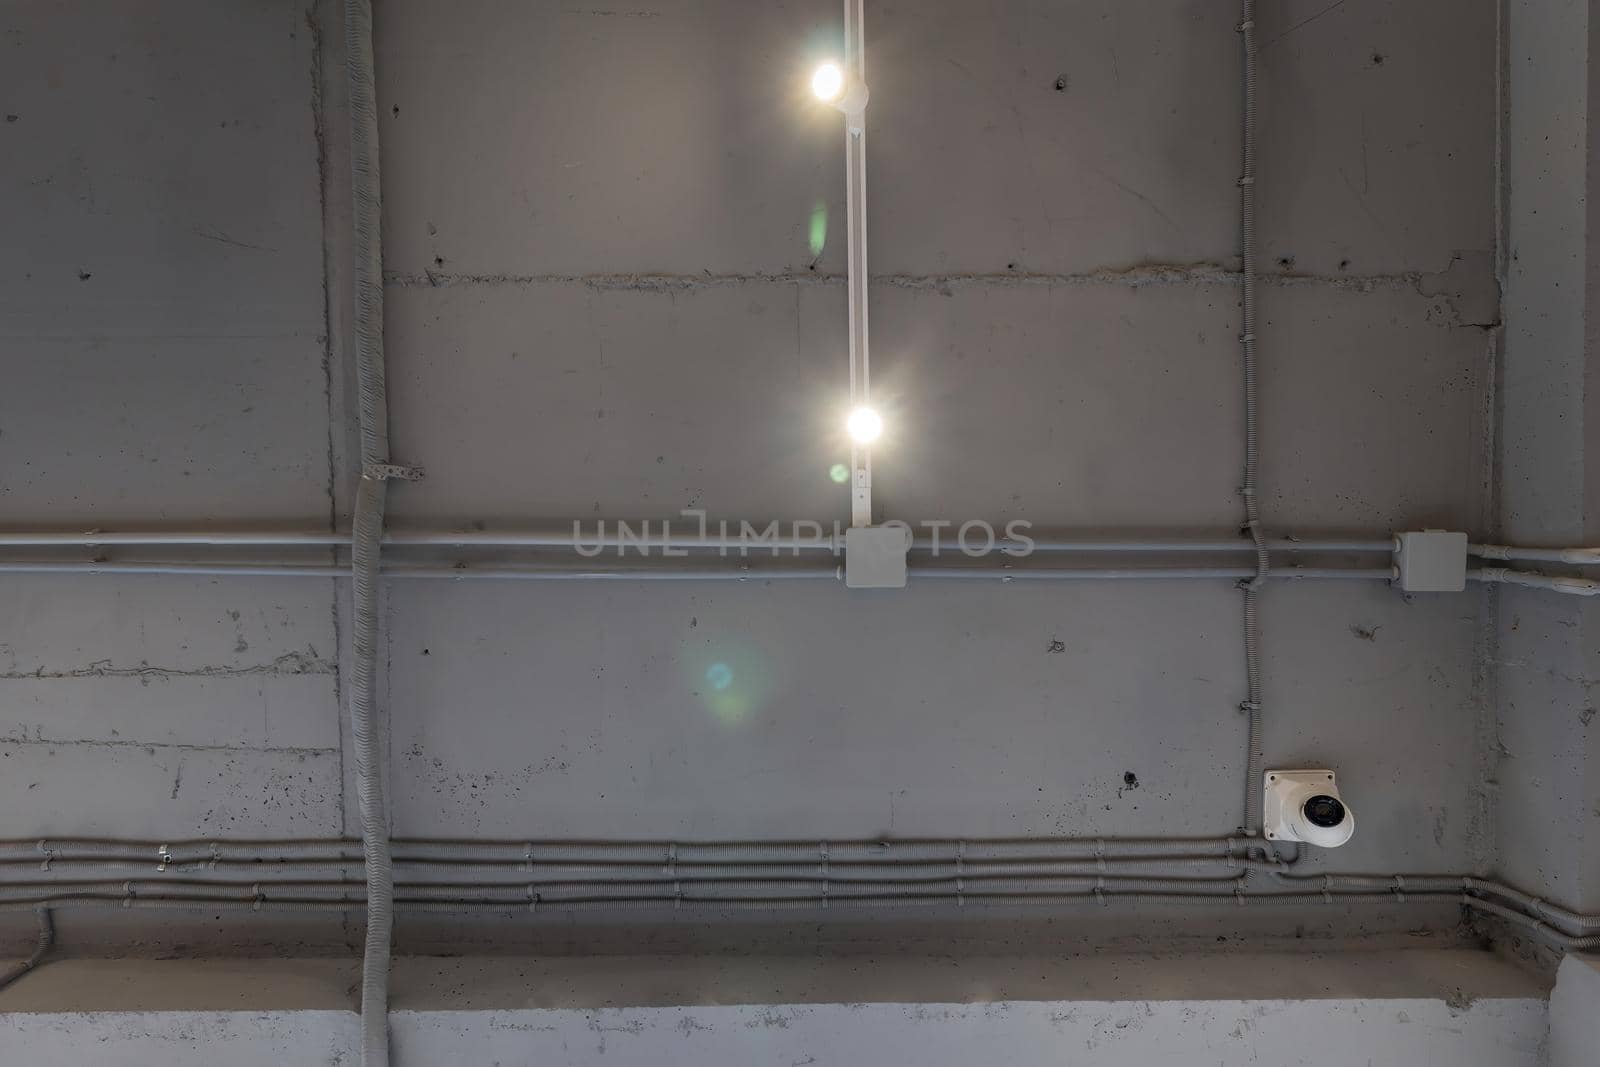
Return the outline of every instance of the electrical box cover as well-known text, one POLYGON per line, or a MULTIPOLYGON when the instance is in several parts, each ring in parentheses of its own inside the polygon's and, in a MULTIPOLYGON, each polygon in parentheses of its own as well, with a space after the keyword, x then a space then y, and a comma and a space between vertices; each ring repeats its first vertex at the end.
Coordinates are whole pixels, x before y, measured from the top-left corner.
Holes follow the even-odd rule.
POLYGON ((1407 592, 1460 592, 1465 590, 1466 580, 1468 537, 1464 532, 1430 531, 1400 533, 1397 557, 1401 588, 1407 592))
POLYGON ((849 527, 845 537, 845 574, 847 588, 904 588, 907 583, 907 553, 909 546, 909 530, 902 526, 849 527))

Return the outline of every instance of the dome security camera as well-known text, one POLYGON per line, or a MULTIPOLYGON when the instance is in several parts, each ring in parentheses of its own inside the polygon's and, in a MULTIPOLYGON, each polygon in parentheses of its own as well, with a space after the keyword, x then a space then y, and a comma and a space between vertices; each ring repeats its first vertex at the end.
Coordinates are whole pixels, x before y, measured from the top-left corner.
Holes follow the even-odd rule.
POLYGON ((1325 769, 1269 770, 1264 775, 1263 829, 1267 840, 1301 842, 1323 848, 1334 848, 1347 844, 1354 832, 1354 818, 1340 796, 1334 771, 1325 769))

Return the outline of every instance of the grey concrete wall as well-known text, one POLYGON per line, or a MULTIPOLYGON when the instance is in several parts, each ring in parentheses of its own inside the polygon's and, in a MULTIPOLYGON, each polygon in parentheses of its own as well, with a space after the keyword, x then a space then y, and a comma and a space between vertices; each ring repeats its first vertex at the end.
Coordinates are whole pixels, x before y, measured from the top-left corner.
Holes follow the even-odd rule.
POLYGON ((1548 1045, 1548 1067, 1576 1067, 1589 1061, 1600 1038, 1600 1019, 1593 1009, 1600 996, 1600 964, 1594 956, 1573 954, 1563 960, 1559 970, 1557 984, 1551 995, 1548 1045))
MULTIPOLYGON (((580 7, 393 4, 378 36, 386 170, 395 454, 429 466, 430 479, 392 494, 400 517, 481 521, 709 512, 714 517, 843 518, 846 496, 825 474, 845 454, 840 124, 804 97, 804 74, 835 26, 832 5, 642 4, 625 17, 580 7), (809 225, 820 204, 827 241, 813 256, 809 225)), ((894 596, 851 595, 835 588, 396 588, 390 602, 396 825, 407 833, 717 834, 1208 832, 1235 824, 1242 797, 1238 594, 1222 583, 1189 587, 957 588, 924 584, 894 596), (705 670, 733 666, 737 700, 707 691, 705 670)), ((1002 14, 939 2, 870 10, 874 394, 891 414, 891 440, 874 454, 883 516, 1012 519, 1075 527, 1232 527, 1239 516, 1240 404, 1236 259, 1239 48, 1232 11, 1209 4, 1016 5, 1002 14)), ((1490 514, 1494 205, 1494 4, 1275 4, 1263 10, 1263 249, 1274 276, 1264 294, 1264 478, 1269 520, 1291 530, 1384 531, 1421 524, 1478 529, 1490 514)), ((1274 589, 1266 600, 1270 759, 1332 763, 1370 819, 1340 864, 1454 871, 1484 863, 1474 669, 1479 598, 1402 598, 1379 587, 1274 589)))
MULTIPOLYGON (((804 73, 837 40, 837 5, 665 0, 627 6, 392 0, 378 22, 393 452, 430 475, 391 494, 396 522, 670 516, 687 506, 730 518, 844 518, 845 494, 826 475, 843 451, 842 148, 838 119, 805 99, 804 73)), ((398 834, 761 835, 1219 833, 1241 818, 1244 733, 1238 595, 1227 583, 1036 588, 929 585, 873 596, 829 586, 410 585, 387 598, 394 823, 398 834), (705 670, 720 661, 735 671, 731 693, 709 693, 705 670)), ((1228 4, 1018 3, 1000 11, 942 2, 870 6, 874 386, 893 423, 876 463, 884 517, 1007 519, 1078 528, 1233 528, 1241 453, 1236 254, 1239 46, 1228 4)), ((8 525, 325 522, 336 509, 349 412, 324 310, 322 191, 338 189, 330 71, 303 3, 98 5, 70 20, 46 3, 6 10, 2 192, 9 247, 0 321, 16 373, 0 397, 0 487, 8 525)), ((1492 0, 1264 5, 1262 136, 1264 506, 1274 530, 1383 532, 1426 525, 1479 530, 1492 518, 1496 11, 1492 0)), ((323 834, 345 830, 334 582, 6 579, 0 834, 323 834)), ((1451 871, 1488 865, 1479 653, 1488 619, 1480 596, 1404 598, 1382 586, 1280 586, 1265 595, 1269 761, 1336 766, 1363 828, 1333 867, 1451 871)))
MULTIPOLYGON (((4 51, 1 195, 7 239, 0 316, 8 383, 0 393, 0 499, 6 526, 92 527, 134 524, 326 523, 329 512, 329 415, 318 163, 316 41, 302 4, 171 3, 144 6, 11 4, 0 17, 4 51)), ((0 834, 13 838, 55 832, 173 836, 338 834, 342 823, 335 592, 330 583, 167 579, 113 580, 32 576, 0 578, 0 834)))
MULTIPOLYGON (((1506 160, 1508 249, 1502 411, 1501 527, 1506 538, 1529 544, 1591 544, 1600 541, 1600 386, 1594 316, 1595 272, 1600 263, 1591 213, 1594 185, 1596 70, 1590 59, 1599 22, 1591 3, 1510 4, 1506 61, 1510 104, 1506 160)), ((1594 723, 1600 672, 1600 612, 1592 601, 1524 595, 1533 591, 1506 588, 1500 596, 1496 682, 1501 710, 1494 774, 1500 788, 1498 850, 1507 875, 1535 890, 1587 909, 1600 904, 1600 724, 1594 723)))

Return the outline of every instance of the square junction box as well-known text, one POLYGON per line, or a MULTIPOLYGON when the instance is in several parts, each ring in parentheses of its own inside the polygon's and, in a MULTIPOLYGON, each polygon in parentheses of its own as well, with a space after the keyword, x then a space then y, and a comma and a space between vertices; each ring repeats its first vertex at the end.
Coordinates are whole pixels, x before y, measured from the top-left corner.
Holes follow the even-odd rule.
POLYGON ((907 583, 907 552, 909 548, 909 530, 902 526, 849 527, 845 537, 845 574, 847 588, 904 588, 907 583))
POLYGON ((1468 540, 1466 533, 1430 530, 1421 532, 1406 532, 1398 535, 1397 563, 1399 570, 1401 588, 1407 592, 1460 592, 1465 590, 1468 540))

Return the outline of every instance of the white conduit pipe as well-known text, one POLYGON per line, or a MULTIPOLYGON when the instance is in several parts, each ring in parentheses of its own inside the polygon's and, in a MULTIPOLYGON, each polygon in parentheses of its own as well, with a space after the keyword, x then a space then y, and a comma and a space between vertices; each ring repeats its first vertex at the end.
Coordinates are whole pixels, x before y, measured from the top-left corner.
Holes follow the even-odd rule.
POLYGON ((1600 565, 1600 548, 1537 548, 1481 544, 1472 544, 1467 547, 1469 555, 1483 559, 1511 561, 1540 562, 1554 562, 1575 565, 1600 565))
POLYGON ((1568 595, 1589 597, 1600 596, 1600 580, 1550 575, 1542 573, 1501 568, 1481 568, 1468 573, 1469 579, 1482 583, 1514 585, 1551 591, 1568 595))
MULTIPOLYGON (((385 530, 383 544, 400 547, 571 548, 577 545, 607 549, 626 548, 749 551, 842 551, 842 544, 827 533, 819 537, 783 535, 755 544, 734 534, 649 534, 621 539, 614 533, 575 536, 570 526, 565 529, 509 531, 385 530)), ((0 531, 0 547, 68 548, 133 546, 284 547, 321 547, 349 545, 350 532, 220 530, 216 531, 0 531)), ((1253 542, 1228 536, 1180 538, 1142 537, 1087 539, 1060 533, 1043 533, 1031 539, 1034 552, 1091 553, 1228 553, 1256 551, 1253 542)), ((1310 553, 1393 553, 1396 544, 1392 538, 1347 539, 1325 538, 1299 539, 1282 538, 1265 542, 1271 551, 1310 553)), ((912 550, 925 550, 934 547, 931 535, 913 536, 912 550)), ((1022 541, 1000 537, 995 549, 1023 545, 1022 541)), ((945 535, 939 544, 949 550, 952 538, 945 535)), ((730 530, 743 525, 729 522, 730 530)))
MULTIPOLYGON (((380 565, 379 574, 386 579, 463 581, 468 580, 697 580, 759 581, 841 579, 839 565, 794 564, 754 565, 738 558, 714 561, 643 564, 626 562, 576 565, 556 563, 427 565, 391 561, 380 565)), ((0 561, 0 573, 107 575, 172 575, 198 577, 261 577, 350 578, 351 570, 333 565, 303 565, 263 562, 213 563, 138 561, 0 561)), ((1041 567, 973 564, 908 565, 909 576, 932 579, 1047 580, 1237 580, 1256 573, 1252 568, 1159 566, 1131 568, 1041 567)), ((1395 568, 1279 567, 1273 574, 1286 579, 1395 580, 1395 568)))
POLYGON ((344 0, 345 42, 350 111, 353 208, 354 338, 358 386, 361 471, 351 532, 353 645, 349 707, 367 886, 365 940, 362 969, 362 1067, 388 1067, 387 1008, 393 913, 382 739, 374 706, 377 665, 379 570, 386 501, 386 480, 390 473, 383 335, 383 295, 380 161, 376 109, 371 0, 344 0))
MULTIPOLYGON (((1015 580, 1137 580, 1141 579, 1234 580, 1252 580, 1258 572, 1254 567, 1163 568, 1155 567, 1131 568, 1050 568, 1003 566, 908 566, 908 576, 921 578, 1015 580)), ((1396 569, 1391 568, 1277 568, 1272 572, 1275 578, 1296 579, 1342 579, 1391 581, 1397 577, 1396 569)))

